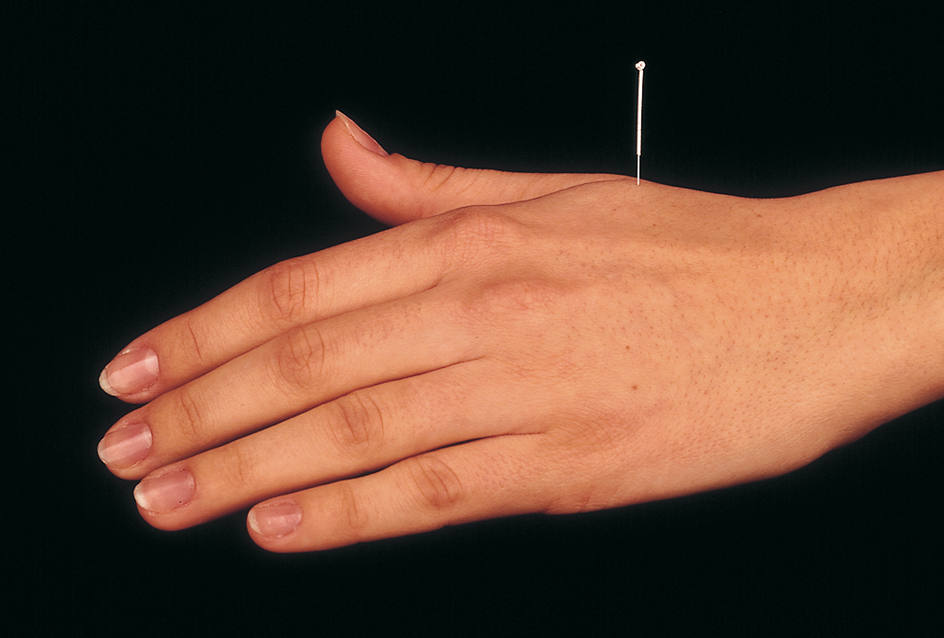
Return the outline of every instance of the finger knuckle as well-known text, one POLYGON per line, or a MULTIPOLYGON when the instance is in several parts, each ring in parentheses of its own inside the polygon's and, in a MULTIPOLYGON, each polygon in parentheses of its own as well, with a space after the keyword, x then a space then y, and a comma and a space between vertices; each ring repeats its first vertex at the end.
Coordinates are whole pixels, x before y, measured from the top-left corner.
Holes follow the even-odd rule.
POLYGON ((490 287, 486 292, 486 300, 496 306, 513 310, 532 311, 559 307, 566 293, 561 288, 548 281, 537 278, 527 278, 501 282, 490 287))
POLYGON ((332 432, 340 449, 351 451, 358 457, 362 457, 381 446, 384 438, 384 416, 380 405, 369 391, 361 391, 338 398, 334 404, 337 411, 336 418, 332 420, 332 432))
POLYGON ((367 539, 371 521, 366 508, 360 501, 350 483, 346 482, 336 483, 338 490, 340 511, 336 519, 341 527, 340 534, 344 540, 345 544, 353 544, 367 539))
POLYGON ((421 166, 419 173, 422 192, 435 193, 441 190, 448 184, 452 182, 453 176, 462 174, 466 170, 458 167, 427 162, 424 162, 421 166))
POLYGON ((315 326, 306 326, 305 328, 293 331, 285 335, 278 345, 274 359, 277 385, 293 394, 306 391, 321 377, 325 355, 325 344, 320 332, 315 326))
POLYGON ((437 512, 452 509, 462 501, 464 496, 464 488, 458 475, 447 463, 431 455, 410 458, 406 463, 406 470, 419 507, 423 509, 437 512))
POLYGON ((186 385, 174 392, 175 399, 174 414, 177 432, 191 446, 205 444, 209 435, 205 413, 206 409, 186 385))
POLYGON ((502 280, 482 285, 463 300, 461 310, 464 316, 475 321, 493 322, 496 317, 505 316, 512 312, 518 321, 533 321, 559 313, 566 307, 566 291, 552 282, 536 277, 502 280))
POLYGON ((245 446, 237 444, 222 447, 223 453, 223 458, 219 466, 220 477, 228 490, 242 492, 257 486, 256 475, 256 465, 251 451, 245 446))
POLYGON ((259 295, 260 314, 266 322, 282 328, 288 325, 296 325, 308 315, 312 306, 324 287, 324 270, 311 261, 301 258, 284 261, 269 268, 263 274, 260 282, 259 295))
POLYGON ((182 317, 181 341, 187 344, 187 358, 190 364, 202 367, 204 360, 204 353, 209 343, 207 332, 204 325, 193 318, 192 314, 187 314, 182 317))
POLYGON ((497 251, 502 251, 514 241, 519 232, 518 224, 508 215, 493 207, 469 207, 454 211, 443 217, 441 222, 442 226, 443 248, 445 257, 453 263, 460 265, 478 261, 497 251))

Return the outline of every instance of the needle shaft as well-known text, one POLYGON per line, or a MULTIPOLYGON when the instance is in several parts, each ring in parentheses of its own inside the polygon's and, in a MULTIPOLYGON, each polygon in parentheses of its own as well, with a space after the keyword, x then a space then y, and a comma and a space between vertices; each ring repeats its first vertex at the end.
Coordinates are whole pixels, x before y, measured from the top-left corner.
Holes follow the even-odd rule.
POLYGON ((643 74, 645 66, 645 61, 638 61, 635 66, 638 71, 637 109, 636 130, 637 182, 638 186, 640 182, 641 139, 642 135, 642 106, 643 84, 643 74))

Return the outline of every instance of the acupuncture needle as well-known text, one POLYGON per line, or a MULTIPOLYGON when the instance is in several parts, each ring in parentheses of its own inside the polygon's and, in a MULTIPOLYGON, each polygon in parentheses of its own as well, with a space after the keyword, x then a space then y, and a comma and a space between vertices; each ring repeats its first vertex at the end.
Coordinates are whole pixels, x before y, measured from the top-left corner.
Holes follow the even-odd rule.
POLYGON ((638 72, 637 108, 636 129, 636 133, 637 185, 640 185, 641 138, 642 134, 642 106, 643 84, 643 74, 645 66, 645 62, 641 60, 634 65, 638 72))

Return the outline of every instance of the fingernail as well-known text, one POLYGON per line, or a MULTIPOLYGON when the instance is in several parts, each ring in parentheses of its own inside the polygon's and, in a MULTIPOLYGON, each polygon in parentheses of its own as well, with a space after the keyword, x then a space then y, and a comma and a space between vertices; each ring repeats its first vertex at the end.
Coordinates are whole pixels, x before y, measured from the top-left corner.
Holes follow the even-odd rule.
POLYGON ((193 477, 186 469, 178 469, 153 477, 146 478, 134 488, 134 497, 138 505, 143 509, 159 513, 167 512, 177 508, 189 502, 193 496, 195 484, 193 477))
POLYGON ((149 426, 143 423, 136 423, 107 432, 98 446, 98 454, 103 463, 107 465, 122 468, 129 467, 145 459, 149 453, 152 441, 152 435, 149 426))
POLYGON ((378 143, 352 120, 348 117, 339 111, 336 111, 336 115, 345 125, 350 135, 362 146, 366 149, 378 155, 385 157, 389 155, 378 143))
POLYGON ((276 538, 285 536, 295 530, 300 524, 302 517, 302 510, 295 502, 278 502, 276 503, 259 505, 251 510, 248 515, 248 523, 251 529, 259 535, 276 538))
POLYGON ((101 373, 99 381, 102 388, 105 392, 113 396, 132 394, 142 391, 157 380, 159 368, 157 355, 148 348, 138 348, 120 354, 113 359, 101 373))

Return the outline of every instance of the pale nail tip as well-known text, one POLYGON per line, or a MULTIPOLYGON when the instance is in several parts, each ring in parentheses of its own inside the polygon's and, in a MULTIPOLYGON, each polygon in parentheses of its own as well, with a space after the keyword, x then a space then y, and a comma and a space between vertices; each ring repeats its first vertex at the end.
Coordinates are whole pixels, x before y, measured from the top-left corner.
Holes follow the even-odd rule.
POLYGON ((265 538, 281 538, 290 532, 279 533, 270 528, 264 530, 260 524, 257 514, 255 510, 250 510, 250 511, 247 517, 247 521, 250 528, 255 534, 265 538))
POLYGON ((138 506, 146 510, 152 509, 149 507, 150 503, 146 496, 141 488, 140 482, 134 489, 133 494, 135 500, 138 506))
POLYGON ((266 536, 261 530, 258 524, 257 516, 255 510, 250 510, 248 514, 247 519, 248 524, 252 531, 259 535, 266 536))
POLYGON ((108 381, 107 374, 107 368, 102 370, 99 378, 99 382, 100 386, 103 391, 111 396, 117 397, 118 393, 112 388, 108 381))
POLYGON ((97 453, 102 463, 108 465, 111 459, 110 459, 104 446, 104 440, 98 444, 97 449, 97 453))
POLYGON ((349 133, 353 134, 351 126, 354 121, 345 114, 339 110, 334 111, 336 115, 336 119, 340 119, 347 129, 349 133))
MULTIPOLYGON (((247 522, 250 529, 255 533, 260 536, 272 539, 280 539, 292 533, 298 528, 302 517, 301 512, 296 510, 289 513, 285 513, 272 519, 266 520, 265 516, 261 522, 255 508, 247 514, 247 522)), ((265 509, 279 509, 278 505, 273 506, 261 506, 265 509)))

